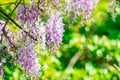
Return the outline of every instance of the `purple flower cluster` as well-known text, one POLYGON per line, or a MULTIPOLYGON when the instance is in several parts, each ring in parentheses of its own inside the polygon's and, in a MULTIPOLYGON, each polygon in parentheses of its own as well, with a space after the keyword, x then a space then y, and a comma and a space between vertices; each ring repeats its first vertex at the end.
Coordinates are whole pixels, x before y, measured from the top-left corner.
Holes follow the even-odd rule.
POLYGON ((97 4, 98 4, 99 0, 65 0, 66 4, 66 11, 69 11, 74 10, 74 19, 76 19, 76 17, 82 15, 82 14, 86 14, 86 19, 89 19, 91 15, 93 9, 95 9, 97 4))
POLYGON ((62 43, 62 39, 64 30, 64 26, 62 22, 62 16, 60 11, 58 11, 50 17, 46 23, 46 34, 47 38, 46 36, 47 43, 46 41, 48 47, 51 47, 51 45, 53 50, 59 49, 58 48, 60 43, 61 45, 62 43))
MULTIPOLYGON (((62 6, 59 6, 60 0, 52 1, 50 2, 55 5, 51 5, 48 3, 49 5, 46 6, 44 0, 40 0, 40 3, 42 3, 42 9, 48 10, 48 14, 50 12, 51 14, 52 7, 54 7, 57 3, 58 5, 56 6, 57 10, 59 10, 54 12, 56 13, 52 13, 52 14, 48 20, 47 19, 46 26, 44 24, 40 18, 39 16, 41 16, 40 13, 38 6, 38 3, 34 2, 33 2, 31 7, 29 4, 23 6, 19 6, 18 11, 16 18, 16 19, 20 21, 22 30, 15 33, 12 33, 7 25, 5 28, 5 32, 6 36, 4 34, 2 30, 4 26, 5 22, 1 20, 0 21, 0 41, 2 41, 2 43, 10 47, 10 50, 12 50, 14 44, 18 49, 19 56, 18 63, 20 63, 21 64, 25 71, 26 72, 31 76, 38 76, 40 68, 39 64, 38 63, 37 57, 34 51, 34 46, 39 43, 40 43, 40 48, 44 48, 47 47, 51 50, 50 51, 56 52, 56 51, 59 47, 60 44, 62 44, 62 39, 64 31, 64 25, 62 21, 62 12, 60 11, 61 9, 57 9, 62 6)), ((73 9, 75 16, 75 20, 76 18, 76 17, 80 15, 85 13, 86 17, 86 19, 90 18, 92 11, 95 7, 99 0, 65 0, 66 3, 67 1, 67 5, 66 10, 68 11, 72 11, 73 9), (83 11, 80 11, 81 10, 83 11)), ((42 12, 41 10, 41 13, 43 16, 42 12)), ((1 66, 0 68, 1 70, 1 66)))
POLYGON ((25 31, 29 33, 33 38, 38 40, 38 43, 40 40, 40 48, 44 49, 45 45, 46 47, 45 42, 50 49, 50 47, 51 45, 53 50, 59 49, 58 48, 59 44, 62 44, 62 38, 64 30, 62 20, 62 16, 60 11, 58 11, 50 17, 50 18, 47 22, 45 27, 43 22, 40 21, 42 20, 40 20, 38 15, 37 4, 35 3, 33 3, 31 8, 29 5, 21 6, 20 6, 18 10, 17 19, 20 20, 22 28, 22 30, 21 34, 24 41, 24 44, 20 47, 18 51, 19 55, 18 63, 20 63, 26 72, 31 76, 37 76, 40 69, 36 56, 34 50, 34 46, 36 43, 28 34, 23 31, 25 31))
POLYGON ((90 18, 92 11, 96 6, 96 4, 97 4, 99 0, 75 0, 74 3, 74 7, 75 15, 75 19, 77 15, 78 16, 82 13, 78 11, 80 10, 81 9, 85 12, 86 16, 86 19, 90 18))
POLYGON ((28 75, 36 77, 40 76, 39 75, 40 65, 39 67, 38 61, 36 57, 36 55, 34 51, 33 46, 31 43, 27 42, 25 42, 23 46, 21 48, 20 47, 18 51, 19 55, 18 63, 20 63, 24 69, 26 73, 27 71, 28 75))
POLYGON ((37 3, 35 2, 33 2, 31 7, 29 4, 23 6, 19 6, 18 9, 17 17, 16 18, 22 22, 20 23, 24 23, 27 22, 28 23, 34 21, 38 15, 38 10, 37 3))
POLYGON ((34 51, 34 47, 36 43, 36 40, 41 39, 42 41, 41 36, 42 36, 41 33, 42 35, 41 26, 39 24, 38 18, 39 20, 38 11, 38 7, 36 2, 33 2, 31 7, 29 4, 28 4, 24 6, 20 6, 18 9, 17 17, 16 17, 19 21, 20 19, 22 30, 21 35, 24 42, 22 46, 20 47, 18 51, 19 55, 19 58, 18 63, 20 63, 24 69, 26 73, 27 71, 28 75, 33 76, 35 77, 39 75, 40 66, 39 66, 38 62, 37 57, 34 51), (27 33, 24 32, 26 31, 27 33), (30 37, 31 36, 33 37, 30 37))
POLYGON ((39 38, 39 30, 40 30, 38 25, 37 24, 38 18, 38 14, 39 10, 38 12, 38 7, 36 2, 33 2, 31 7, 29 4, 23 6, 19 6, 17 15, 16 19, 19 20, 20 20, 21 24, 21 26, 24 34, 24 31, 28 32, 35 40, 38 38, 39 38))

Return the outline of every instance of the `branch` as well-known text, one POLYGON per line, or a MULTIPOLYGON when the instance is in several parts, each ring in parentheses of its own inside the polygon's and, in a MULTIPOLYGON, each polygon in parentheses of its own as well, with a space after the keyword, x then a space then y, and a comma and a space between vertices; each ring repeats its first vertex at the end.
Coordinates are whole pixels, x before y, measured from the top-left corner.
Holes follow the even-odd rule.
POLYGON ((117 65, 113 63, 112 66, 120 72, 120 66, 117 65))
POLYGON ((14 45, 11 47, 16 49, 16 47, 11 41, 7 35, 7 33, 4 28, 2 31, 4 35, 8 40, 11 45, 14 45))
MULTIPOLYGON (((10 17, 11 18, 9 18, 11 22, 12 22, 21 29, 22 29, 20 25, 18 24, 10 17)), ((8 17, 8 16, 5 12, 0 9, 0 11, 4 16, 8 17)))
POLYGON ((111 59, 109 60, 106 59, 106 62, 110 64, 112 66, 118 71, 120 72, 120 66, 114 63, 114 62, 113 58, 109 52, 108 50, 108 54, 111 59))
MULTIPOLYGON (((93 59, 96 63, 97 60, 99 64, 100 63, 103 64, 103 63, 107 63, 112 66, 119 72, 120 72, 120 66, 115 63, 113 59, 113 58, 109 52, 108 50, 108 54, 110 58, 110 59, 107 58, 103 56, 102 57, 93 59)), ((85 50, 86 49, 85 51, 89 51, 87 46, 86 46, 85 50)), ((87 53, 86 57, 88 55, 87 53)), ((92 58, 94 58, 93 56, 92 58)), ((90 53, 91 52, 89 52, 89 53, 90 53)), ((91 58, 90 57, 90 59, 91 59, 91 58)))
MULTIPOLYGON (((12 22, 21 29, 23 28, 17 23, 10 17, 11 18, 9 18, 11 22, 12 22)), ((34 39, 34 37, 29 34, 28 32, 24 31, 27 35, 28 34, 28 36, 29 36, 33 39, 36 41, 38 40, 36 39, 34 39)), ((0 9, 0 11, 4 16, 8 17, 8 16, 5 12, 0 9)))
POLYGON ((70 71, 77 61, 80 57, 82 53, 81 51, 80 53, 80 49, 72 58, 69 63, 65 71, 67 72, 70 71))
POLYGON ((20 0, 13 10, 12 11, 10 15, 9 15, 7 20, 3 28, 4 30, 6 26, 10 19, 10 18, 14 12, 17 8, 19 4, 20 4, 22 0, 20 0))
POLYGON ((11 13, 8 17, 8 18, 2 30, 3 33, 6 38, 7 38, 11 45, 14 45, 12 46, 16 49, 15 45, 13 44, 7 35, 7 31, 6 33, 5 28, 10 19, 10 18, 18 6, 19 4, 22 0, 20 0, 11 13))
POLYGON ((112 66, 119 72, 120 72, 120 66, 114 63, 113 59, 111 60, 104 59, 104 61, 107 61, 105 62, 112 66))
POLYGON ((73 56, 68 65, 66 69, 66 72, 70 71, 70 70, 75 64, 79 58, 80 56, 81 58, 81 54, 85 51, 86 53, 87 51, 87 55, 83 55, 85 56, 87 57, 85 58, 83 59, 87 59, 86 58, 93 60, 94 62, 95 60, 96 63, 100 63, 100 64, 107 63, 112 66, 119 72, 120 72, 120 66, 115 63, 112 56, 110 54, 108 50, 108 55, 112 58, 109 59, 104 57, 104 56, 99 58, 89 57, 86 56, 90 56, 89 55, 88 53, 90 53, 88 48, 86 44, 83 49, 82 49, 80 53, 80 50, 73 56), (97 62, 96 61, 99 61, 97 62))
MULTIPOLYGON (((113 59, 108 50, 108 54, 112 59, 113 60, 108 60, 103 57, 102 59, 105 59, 103 60, 112 66, 118 71, 120 72, 120 66, 118 66, 118 65, 114 63, 113 59)), ((93 26, 91 31, 88 35, 87 40, 88 42, 89 40, 94 33, 96 28, 96 26, 93 26)), ((87 45, 85 46, 86 48, 85 47, 86 50, 84 51, 88 51, 87 45)), ((120 0, 118 0, 118 1, 119 1, 120 0)))
POLYGON ((115 63, 114 62, 112 57, 108 51, 109 58, 110 56, 111 58, 111 60, 106 59, 105 61, 112 66, 119 72, 120 72, 120 66, 115 63))

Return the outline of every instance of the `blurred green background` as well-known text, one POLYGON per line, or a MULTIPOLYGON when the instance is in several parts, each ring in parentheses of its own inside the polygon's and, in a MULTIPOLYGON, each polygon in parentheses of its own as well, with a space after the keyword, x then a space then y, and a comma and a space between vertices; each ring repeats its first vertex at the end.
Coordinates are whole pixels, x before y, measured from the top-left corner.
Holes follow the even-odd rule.
MULTIPOLYGON (((72 17, 67 17, 63 15, 63 21, 65 28, 65 30, 63 39, 63 43, 60 48, 57 54, 49 54, 51 55, 45 54, 41 54, 37 57, 39 57, 39 63, 41 66, 40 75, 42 76, 37 80, 120 80, 120 73, 119 68, 117 69, 116 65, 120 67, 120 8, 118 4, 116 8, 116 5, 112 4, 112 2, 108 2, 108 0, 100 0, 99 4, 97 6, 96 10, 94 10, 90 20, 87 21, 82 19, 81 17, 78 17, 76 21, 73 21, 72 16, 72 14, 69 15, 72 17)), ((29 76, 25 76, 25 73, 21 71, 19 65, 12 66, 7 63, 6 63, 4 67, 4 71, 5 71, 3 78, 3 80, 29 80, 29 76), (23 76, 24 74, 24 78, 22 78, 23 76)), ((6 5, 0 5, 1 9, 8 14, 9 14, 15 5, 13 4, 8 4, 6 5)), ((17 0, 0 0, 0 4, 5 4, 7 3, 14 2, 17 0)), ((14 32, 16 28, 14 27, 16 26, 11 23, 7 24, 11 27, 11 31, 13 31, 14 32)), ((5 20, 4 15, 3 16, 0 12, 0 19, 1 19, 5 20)), ((12 16, 14 20, 17 12, 17 9, 12 16)))

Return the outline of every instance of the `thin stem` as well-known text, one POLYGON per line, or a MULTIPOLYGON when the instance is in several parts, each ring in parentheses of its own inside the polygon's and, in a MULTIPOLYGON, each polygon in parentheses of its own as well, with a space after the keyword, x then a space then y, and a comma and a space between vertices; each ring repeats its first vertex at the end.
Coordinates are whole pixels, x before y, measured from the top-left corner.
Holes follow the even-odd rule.
POLYGON ((19 4, 20 4, 22 0, 20 0, 13 10, 12 11, 10 15, 9 15, 7 20, 3 28, 4 30, 6 26, 10 19, 10 18, 14 12, 17 8, 19 4))
MULTIPOLYGON (((23 28, 17 23, 10 17, 11 18, 9 18, 11 22, 12 22, 21 29, 23 28)), ((29 35, 33 40, 37 41, 37 39, 36 39, 32 36, 26 31, 24 31, 27 35, 28 33, 28 37, 29 35)), ((8 17, 8 16, 5 12, 0 9, 0 11, 4 16, 8 17)))
POLYGON ((112 66, 120 72, 120 66, 117 65, 113 63, 113 65, 112 66))
MULTIPOLYGON (((10 21, 12 22, 21 29, 22 29, 20 25, 18 24, 10 17, 10 21)), ((0 11, 4 16, 8 17, 8 16, 5 12, 0 9, 0 11)))
POLYGON ((82 54, 82 52, 80 52, 80 49, 72 58, 68 64, 68 65, 65 71, 68 72, 69 72, 78 60, 82 54))
POLYGON ((5 28, 10 19, 10 18, 20 3, 22 1, 20 0, 11 13, 8 17, 8 18, 2 30, 3 33, 6 38, 7 38, 11 45, 13 45, 14 48, 17 48, 15 46, 11 41, 7 35, 7 31, 6 33, 5 28))
POLYGON ((13 45, 13 46, 11 47, 16 49, 16 47, 11 41, 7 35, 7 32, 3 29, 2 31, 5 37, 8 39, 9 43, 13 45))

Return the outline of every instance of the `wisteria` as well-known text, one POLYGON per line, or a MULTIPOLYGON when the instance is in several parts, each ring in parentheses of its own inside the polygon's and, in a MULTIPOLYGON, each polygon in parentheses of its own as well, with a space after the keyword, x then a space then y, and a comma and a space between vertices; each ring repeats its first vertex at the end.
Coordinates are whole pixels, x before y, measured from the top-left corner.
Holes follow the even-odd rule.
POLYGON ((33 21, 33 24, 36 19, 37 19, 38 15, 38 10, 37 3, 33 2, 31 7, 29 4, 27 4, 23 6, 19 6, 18 9, 17 17, 16 18, 21 21, 21 24, 23 28, 24 23, 29 23, 33 21))
POLYGON ((25 43, 22 47, 18 49, 19 56, 18 63, 20 63, 24 69, 26 73, 27 73, 31 76, 38 77, 39 75, 38 74, 40 73, 38 73, 40 69, 40 65, 38 63, 38 58, 37 60, 36 55, 33 48, 33 45, 28 42, 25 42, 25 43))
POLYGON ((20 63, 25 70, 26 73, 27 71, 28 75, 32 76, 36 76, 34 77, 38 76, 38 73, 40 69, 36 55, 34 51, 34 46, 36 42, 36 40, 41 39, 40 37, 43 35, 41 35, 42 33, 41 29, 40 31, 41 27, 40 25, 39 27, 38 14, 37 3, 33 2, 32 6, 31 6, 28 4, 24 6, 20 6, 18 9, 17 19, 20 20, 22 28, 22 30, 23 30, 21 34, 23 39, 25 43, 18 49, 19 57, 18 63, 20 63), (33 37, 28 36, 28 34, 32 36, 33 37), (25 31, 29 33, 27 33, 23 32, 25 31))
POLYGON ((66 2, 66 11, 69 11, 74 10, 74 19, 76 19, 76 17, 84 14, 86 15, 86 19, 89 19, 93 10, 94 8, 95 10, 97 3, 98 5, 99 0, 65 0, 66 2))
POLYGON ((62 17, 61 12, 58 11, 50 17, 46 23, 46 30, 47 38, 46 36, 47 41, 48 42, 46 42, 48 47, 52 46, 53 51, 54 50, 58 50, 57 49, 59 46, 59 44, 62 44, 62 40, 64 29, 64 27, 62 26, 64 26, 62 22, 62 17))
MULTIPOLYGON (((62 14, 61 4, 60 6, 60 10, 59 7, 58 7, 54 9, 53 6, 54 8, 53 4, 52 7, 50 4, 46 6, 45 2, 44 0, 40 0, 41 4, 43 5, 39 5, 40 3, 36 2, 32 2, 32 6, 31 4, 27 4, 19 6, 16 18, 19 22, 20 20, 20 27, 18 27, 22 30, 19 30, 13 33, 12 31, 11 33, 9 26, 5 26, 5 30, 3 30, 3 29, 5 22, 2 20, 0 20, 0 42, 5 45, 8 46, 10 51, 14 51, 18 52, 18 58, 17 62, 21 65, 23 69, 28 75, 36 77, 37 76, 39 76, 40 64, 39 66, 37 55, 34 48, 36 44, 40 43, 40 45, 39 47, 44 50, 45 49, 55 52, 59 49, 60 44, 62 44, 62 38, 64 34, 64 25, 62 19, 63 19, 62 14), (44 12, 46 15, 47 11, 42 10, 44 9, 49 11, 47 12, 51 13, 46 16, 50 17, 46 20, 41 19, 45 17, 44 12)), ((82 14, 86 14, 86 19, 90 18, 92 11, 96 6, 99 0, 65 0, 66 4, 65 8, 66 12, 68 12, 73 10, 74 12, 74 19, 76 19, 76 17, 81 15, 82 14), (80 11, 81 10, 83 11, 80 11)), ((52 1, 49 3, 53 3, 57 6, 59 6, 60 0, 55 0, 57 1, 52 1)), ((0 65, 0 69, 1 71, 1 67, 0 65)), ((48 52, 49 54, 49 51, 48 52)))
POLYGON ((85 10, 86 18, 86 19, 90 18, 92 11, 95 7, 99 0, 77 0, 74 2, 75 6, 74 4, 75 8, 74 9, 75 13, 75 17, 81 14, 79 11, 81 8, 84 12, 85 10))
POLYGON ((39 38, 38 34, 39 36, 38 31, 39 33, 38 29, 39 31, 37 23, 38 18, 38 14, 37 3, 33 2, 32 6, 31 6, 28 4, 24 6, 20 6, 18 9, 17 17, 16 17, 19 21, 20 19, 22 30, 23 28, 23 33, 25 31, 29 33, 32 37, 34 39, 35 39, 39 38))

